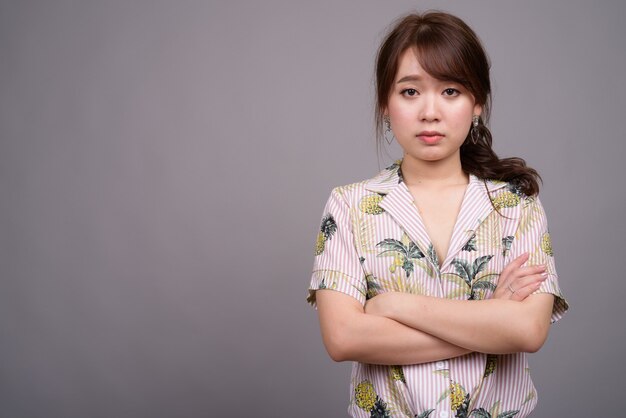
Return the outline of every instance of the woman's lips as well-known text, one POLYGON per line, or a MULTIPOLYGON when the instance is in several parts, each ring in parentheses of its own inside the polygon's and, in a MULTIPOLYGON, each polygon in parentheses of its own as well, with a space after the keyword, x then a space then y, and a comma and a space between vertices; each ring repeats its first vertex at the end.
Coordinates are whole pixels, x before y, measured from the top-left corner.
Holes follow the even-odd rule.
POLYGON ((434 144, 440 141, 444 136, 444 135, 438 132, 434 131, 423 131, 425 132, 420 132, 417 136, 419 139, 427 144, 434 144))

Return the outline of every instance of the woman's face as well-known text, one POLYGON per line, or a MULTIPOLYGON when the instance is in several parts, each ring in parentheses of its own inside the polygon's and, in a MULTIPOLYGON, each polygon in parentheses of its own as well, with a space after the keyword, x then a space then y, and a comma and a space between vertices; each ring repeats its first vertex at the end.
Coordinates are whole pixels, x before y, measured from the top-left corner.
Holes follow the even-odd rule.
POLYGON ((386 114, 390 119, 391 129, 399 144, 404 150, 405 158, 433 162, 460 158, 459 150, 469 132, 473 115, 481 115, 481 106, 475 104, 472 94, 460 84, 433 78, 421 67, 413 50, 409 49, 401 55, 398 69, 387 105, 386 114))

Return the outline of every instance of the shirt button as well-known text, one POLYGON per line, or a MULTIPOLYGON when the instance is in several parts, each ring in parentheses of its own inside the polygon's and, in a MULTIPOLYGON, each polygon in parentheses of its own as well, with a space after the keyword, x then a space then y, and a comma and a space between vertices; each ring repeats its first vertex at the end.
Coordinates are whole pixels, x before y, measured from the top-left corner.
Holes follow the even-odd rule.
POLYGON ((448 418, 450 414, 449 413, 448 411, 440 411, 439 414, 440 417, 443 418, 448 418))
POLYGON ((445 361, 437 361, 435 365, 436 369, 438 370, 442 370, 447 368, 447 362, 445 361))

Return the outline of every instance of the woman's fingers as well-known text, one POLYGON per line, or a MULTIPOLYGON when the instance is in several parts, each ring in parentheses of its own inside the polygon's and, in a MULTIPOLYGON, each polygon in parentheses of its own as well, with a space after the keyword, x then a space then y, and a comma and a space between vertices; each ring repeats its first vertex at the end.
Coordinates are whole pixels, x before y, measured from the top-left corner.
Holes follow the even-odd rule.
POLYGON ((531 266, 521 267, 518 270, 517 274, 514 276, 521 277, 542 273, 546 271, 546 266, 544 265, 535 265, 531 266))
POLYGON ((511 299, 517 301, 522 301, 524 300, 538 289, 539 289, 542 283, 545 278, 538 282, 534 282, 519 289, 511 295, 511 299))
POLYGON ((539 288, 541 284, 546 280, 548 274, 542 273, 521 277, 513 281, 509 285, 512 293, 511 298, 515 300, 523 300, 532 293, 539 288))
POLYGON ((523 253, 523 254, 514 259, 505 266, 501 273, 501 276, 505 276, 514 271, 520 268, 529 258, 529 254, 527 253, 523 253))
POLYGON ((535 291, 538 286, 545 278, 546 267, 544 265, 522 266, 529 260, 529 253, 524 253, 507 264, 500 275, 497 287, 494 293, 494 298, 521 300, 525 299, 528 295, 535 291))

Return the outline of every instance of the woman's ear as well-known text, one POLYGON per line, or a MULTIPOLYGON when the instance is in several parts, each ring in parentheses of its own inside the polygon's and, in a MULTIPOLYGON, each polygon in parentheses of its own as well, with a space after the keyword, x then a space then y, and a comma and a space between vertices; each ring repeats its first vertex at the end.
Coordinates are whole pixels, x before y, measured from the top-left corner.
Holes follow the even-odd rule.
POLYGON ((473 115, 481 116, 483 108, 481 105, 476 104, 474 107, 473 115))

